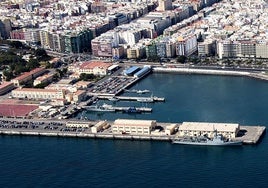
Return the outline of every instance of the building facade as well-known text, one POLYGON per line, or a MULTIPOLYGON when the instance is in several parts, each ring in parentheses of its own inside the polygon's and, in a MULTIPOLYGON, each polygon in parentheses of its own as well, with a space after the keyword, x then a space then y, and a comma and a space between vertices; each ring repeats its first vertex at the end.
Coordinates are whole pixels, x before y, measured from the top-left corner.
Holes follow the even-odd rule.
POLYGON ((12 91, 12 97, 16 98, 20 98, 25 99, 25 98, 30 99, 64 99, 65 97, 65 93, 63 90, 59 90, 43 89, 25 88, 18 88, 12 91))
POLYGON ((112 126, 112 132, 115 134, 122 134, 127 133, 125 134, 143 135, 150 135, 152 130, 153 130, 156 125, 156 121, 154 120, 140 120, 122 119, 119 119, 115 120, 113 125, 112 126))
POLYGON ((213 138, 214 136, 215 131, 217 131, 218 134, 222 134, 224 138, 235 138, 237 135, 240 129, 240 128, 239 124, 221 123, 212 123, 194 122, 183 122, 183 124, 179 126, 179 128, 178 135, 182 137, 187 136, 201 136, 206 135, 210 138, 213 138))

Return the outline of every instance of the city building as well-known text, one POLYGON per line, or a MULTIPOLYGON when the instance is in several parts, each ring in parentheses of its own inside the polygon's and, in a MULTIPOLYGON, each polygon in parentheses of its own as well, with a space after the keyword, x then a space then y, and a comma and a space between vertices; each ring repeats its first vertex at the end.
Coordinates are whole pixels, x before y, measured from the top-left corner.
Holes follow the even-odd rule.
POLYGON ((176 55, 179 56, 189 56, 196 52, 197 50, 197 38, 195 34, 191 34, 193 35, 184 36, 180 36, 178 37, 178 41, 176 43, 176 55))
POLYGON ((77 89, 86 89, 92 85, 92 83, 91 82, 83 81, 78 81, 78 82, 74 84, 77 89))
POLYGON ((199 42, 198 45, 198 55, 201 57, 211 56, 216 54, 216 41, 214 40, 206 40, 203 42, 199 42))
POLYGON ((53 79, 54 74, 48 74, 41 76, 35 79, 33 83, 34 86, 45 83, 48 83, 52 81, 53 79))
POLYGON ((73 92, 72 101, 75 103, 79 103, 85 99, 86 95, 86 91, 84 90, 77 90, 74 94, 73 92))
POLYGON ((112 49, 118 47, 119 45, 119 36, 118 32, 108 32, 104 34, 103 34, 100 36, 95 38, 91 41, 92 49, 92 55, 96 56, 107 57, 113 57, 113 54, 112 49))
POLYGON ((130 59, 136 59, 143 58, 145 55, 145 46, 141 45, 137 45, 127 48, 127 58, 130 59))
POLYGON ((158 0, 158 4, 159 4, 157 8, 158 11, 163 11, 172 10, 173 9, 172 4, 172 0, 158 0))
MULTIPOLYGON (((87 29, 88 30, 78 31, 74 31, 72 32, 70 31, 62 34, 64 38, 65 50, 65 52, 70 53, 79 53, 91 51, 91 40, 93 39, 93 35, 91 30, 87 29)), ((59 41, 58 43, 60 43, 59 41)))
POLYGON ((266 42, 258 42, 256 45, 256 57, 259 58, 268 58, 268 41, 264 41, 266 42))
POLYGON ((182 125, 179 126, 178 135, 182 137, 187 136, 201 136, 206 135, 210 138, 213 138, 214 136, 214 132, 217 131, 217 134, 221 134, 226 138, 235 138, 237 135, 240 129, 240 128, 239 124, 223 123, 215 123, 195 122, 183 122, 182 125))
POLYGON ((79 74, 83 73, 90 74, 99 75, 103 76, 108 74, 108 69, 111 65, 112 67, 112 63, 104 62, 94 61, 90 61, 92 62, 84 62, 79 66, 78 71, 79 74))
POLYGON ((28 29, 23 29, 24 31, 23 30, 24 34, 24 38, 27 43, 32 44, 37 44, 41 41, 40 36, 40 29, 30 28, 26 28, 28 29))
POLYGON ((155 128, 156 124, 157 124, 155 120, 146 120, 128 119, 116 119, 112 125, 112 132, 115 134, 125 134, 144 135, 150 135, 152 130, 155 128))
POLYGON ((29 81, 31 81, 35 78, 41 75, 46 72, 46 69, 42 68, 38 68, 34 69, 32 71, 23 73, 23 74, 11 80, 12 83, 16 86, 20 86, 20 85, 25 83, 29 81))
POLYGON ((154 59, 159 57, 157 53, 157 50, 155 41, 150 42, 152 43, 147 44, 145 49, 146 53, 147 60, 148 59, 154 59))
POLYGON ((56 90, 44 89, 26 88, 18 88, 12 91, 12 97, 16 98, 20 98, 25 99, 25 98, 30 99, 64 99, 65 97, 65 92, 62 90, 56 90))
POLYGON ((0 38, 5 39, 9 38, 10 36, 11 27, 11 23, 10 19, 2 18, 0 16, 0 38))

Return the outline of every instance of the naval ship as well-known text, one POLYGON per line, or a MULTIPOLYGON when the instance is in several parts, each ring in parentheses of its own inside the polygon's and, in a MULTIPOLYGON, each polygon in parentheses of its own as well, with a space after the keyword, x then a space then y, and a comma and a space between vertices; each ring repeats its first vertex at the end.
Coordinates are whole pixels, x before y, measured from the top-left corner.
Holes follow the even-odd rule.
POLYGON ((176 138, 171 142, 175 144, 193 145, 197 145, 212 146, 227 146, 242 145, 242 141, 233 141, 228 139, 224 139, 224 137, 223 136, 219 134, 218 136, 217 131, 214 132, 214 137, 211 139, 206 136, 191 137, 177 138, 176 138))

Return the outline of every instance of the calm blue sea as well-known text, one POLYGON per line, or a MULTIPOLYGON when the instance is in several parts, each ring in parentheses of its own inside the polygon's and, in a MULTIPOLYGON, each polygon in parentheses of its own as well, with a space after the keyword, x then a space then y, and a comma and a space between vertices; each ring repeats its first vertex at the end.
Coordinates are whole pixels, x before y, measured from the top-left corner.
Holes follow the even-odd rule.
MULTIPOLYGON (((265 136, 260 144, 237 147, 206 147, 173 145, 168 142, 163 142, 107 140, 43 137, 0 136, 0 168, 1 172, 0 179, 0 187, 216 187, 268 187, 268 141, 265 136)), ((130 89, 149 89, 157 96, 167 98, 165 103, 144 104, 121 101, 115 105, 122 106, 145 106, 154 108, 152 114, 131 115, 119 113, 106 113, 102 114, 92 113, 82 113, 77 115, 91 119, 106 119, 113 120, 117 118, 152 119, 163 122, 203 121, 212 122, 226 122, 239 123, 245 125, 268 125, 268 102, 267 98, 268 90, 268 83, 263 81, 240 77, 231 77, 196 75, 156 74, 151 74, 130 89)), ((108 101, 99 101, 103 103, 108 101)))

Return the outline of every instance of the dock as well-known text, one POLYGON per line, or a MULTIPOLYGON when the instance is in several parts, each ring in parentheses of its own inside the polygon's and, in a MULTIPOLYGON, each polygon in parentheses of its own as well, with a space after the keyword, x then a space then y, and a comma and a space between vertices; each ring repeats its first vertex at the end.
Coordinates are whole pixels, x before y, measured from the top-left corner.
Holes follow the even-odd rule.
MULTIPOLYGON (((91 138, 98 139, 96 138, 107 139, 114 139, 137 140, 149 140, 167 141, 171 142, 176 137, 178 137, 176 132, 168 136, 165 132, 158 132, 161 134, 117 134, 112 132, 111 126, 109 126, 101 131, 96 133, 91 132, 91 127, 99 123, 99 121, 81 121, 80 119, 81 124, 88 124, 87 128, 78 127, 74 128, 67 127, 67 122, 72 120, 63 120, 41 119, 26 119, 4 118, 0 118, 1 123, 0 126, 0 135, 17 135, 21 136, 25 135, 34 136, 45 136, 66 137, 87 138, 91 138)), ((245 144, 258 144, 261 140, 266 131, 266 126, 244 126, 240 125, 240 130, 237 136, 234 140, 241 141, 245 144)), ((157 124, 163 127, 164 131, 171 123, 157 122, 157 124)), ((176 122, 177 128, 182 124, 176 122)), ((108 122, 107 121, 108 125, 112 125, 114 122, 108 122)), ((79 122, 79 119, 74 121, 79 122)))
POLYGON ((264 134, 266 130, 266 127, 262 126, 240 126, 240 135, 234 140, 239 140, 243 142, 243 144, 257 144, 260 140, 264 134))
MULTIPOLYGON (((143 101, 145 100, 143 99, 150 101, 150 99, 153 99, 153 102, 164 102, 165 100, 165 98, 161 97, 155 97, 157 96, 149 97, 140 97, 124 96, 117 96, 115 97, 121 100, 134 101, 144 100, 143 101)), ((97 99, 103 99, 107 100, 111 98, 112 97, 108 96, 101 95, 97 97, 99 98, 97 99)))

